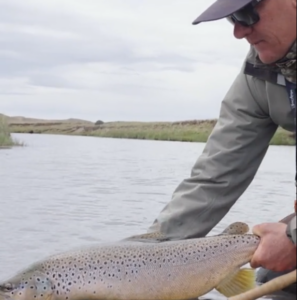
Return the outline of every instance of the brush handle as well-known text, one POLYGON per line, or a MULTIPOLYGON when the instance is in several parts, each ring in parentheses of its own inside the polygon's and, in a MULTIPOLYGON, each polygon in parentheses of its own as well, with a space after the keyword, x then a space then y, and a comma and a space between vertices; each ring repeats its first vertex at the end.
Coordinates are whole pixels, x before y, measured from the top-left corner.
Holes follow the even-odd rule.
POLYGON ((254 300, 258 298, 262 297, 268 294, 281 290, 294 283, 296 283, 297 279, 297 274, 296 270, 295 270, 288 273, 280 276, 253 289, 241 294, 228 298, 230 300, 254 300))

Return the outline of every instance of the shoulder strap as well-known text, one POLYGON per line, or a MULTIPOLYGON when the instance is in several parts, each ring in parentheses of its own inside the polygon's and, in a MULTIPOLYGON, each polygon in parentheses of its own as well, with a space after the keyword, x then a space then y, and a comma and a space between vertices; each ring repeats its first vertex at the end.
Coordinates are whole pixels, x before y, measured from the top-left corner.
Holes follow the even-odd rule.
POLYGON ((296 148, 295 155, 295 165, 296 167, 295 172, 295 176, 296 194, 296 200, 297 198, 297 144, 296 125, 296 84, 293 83, 287 80, 286 81, 286 86, 288 94, 290 105, 293 114, 295 126, 295 150, 296 148))

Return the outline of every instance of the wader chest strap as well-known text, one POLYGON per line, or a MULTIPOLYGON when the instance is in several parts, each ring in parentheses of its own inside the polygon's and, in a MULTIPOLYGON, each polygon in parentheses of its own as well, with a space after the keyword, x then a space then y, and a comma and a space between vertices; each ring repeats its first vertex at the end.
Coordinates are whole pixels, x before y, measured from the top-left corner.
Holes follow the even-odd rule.
POLYGON ((297 200, 297 144, 296 125, 296 84, 286 80, 286 86, 289 98, 290 105, 293 115, 295 126, 295 150, 295 180, 296 192, 296 196, 295 200, 297 200))

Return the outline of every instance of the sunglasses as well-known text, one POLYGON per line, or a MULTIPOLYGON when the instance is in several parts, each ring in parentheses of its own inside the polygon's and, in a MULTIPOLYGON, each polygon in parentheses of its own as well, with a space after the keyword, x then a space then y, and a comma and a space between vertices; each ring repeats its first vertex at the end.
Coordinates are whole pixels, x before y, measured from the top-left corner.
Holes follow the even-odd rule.
POLYGON ((245 27, 249 27, 252 26, 257 23, 260 19, 259 15, 255 9, 255 8, 259 3, 263 1, 264 0, 253 0, 253 1, 241 9, 229 16, 227 18, 228 21, 233 24, 238 23, 245 27))

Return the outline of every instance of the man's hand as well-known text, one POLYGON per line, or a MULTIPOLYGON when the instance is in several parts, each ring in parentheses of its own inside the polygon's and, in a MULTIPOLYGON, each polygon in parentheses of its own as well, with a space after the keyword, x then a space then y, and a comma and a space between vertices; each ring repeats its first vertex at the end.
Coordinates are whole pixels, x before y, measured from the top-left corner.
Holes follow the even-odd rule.
POLYGON ((261 240, 257 250, 254 254, 251 261, 251 266, 254 268, 262 267, 268 269, 272 271, 279 272, 288 271, 296 268, 296 247, 291 240, 287 237, 286 232, 287 225, 282 223, 264 223, 253 227, 253 233, 261 237, 261 240))

